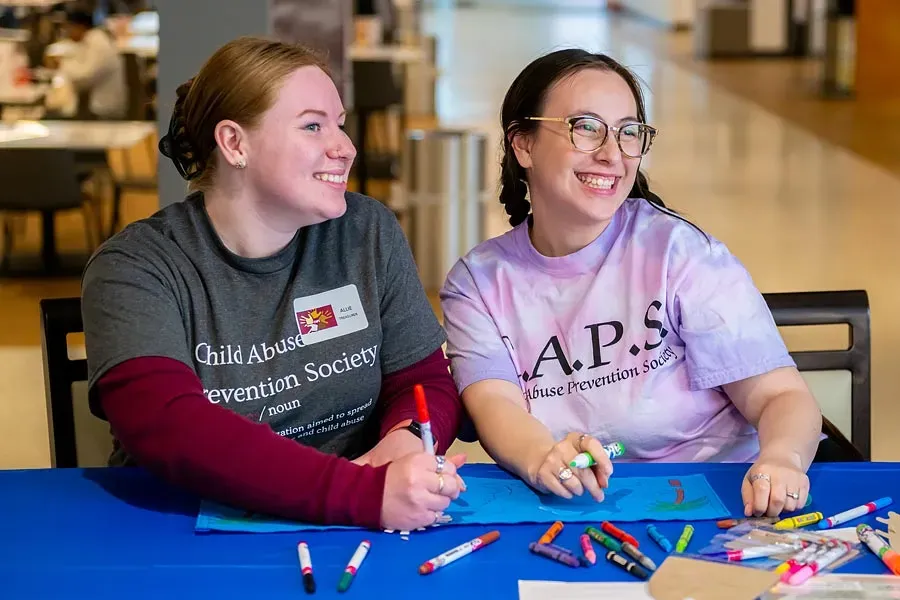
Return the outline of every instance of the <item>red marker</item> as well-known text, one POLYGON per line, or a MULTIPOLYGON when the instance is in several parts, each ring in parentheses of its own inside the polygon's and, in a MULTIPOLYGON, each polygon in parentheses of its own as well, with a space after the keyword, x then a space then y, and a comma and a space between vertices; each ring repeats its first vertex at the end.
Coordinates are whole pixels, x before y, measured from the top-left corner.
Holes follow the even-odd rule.
POLYGON ((423 563, 418 569, 420 574, 424 575, 429 574, 436 570, 472 553, 493 542, 500 537, 499 531, 490 531, 470 541, 460 545, 442 554, 423 563))
POLYGON ((423 444, 425 452, 434 456, 434 443, 430 421, 424 388, 418 384, 414 386, 414 394, 423 444))
POLYGON ((629 534, 611 524, 611 523, 604 521, 601 525, 601 530, 622 542, 627 542, 631 544, 636 548, 638 548, 639 544, 637 540, 629 534))

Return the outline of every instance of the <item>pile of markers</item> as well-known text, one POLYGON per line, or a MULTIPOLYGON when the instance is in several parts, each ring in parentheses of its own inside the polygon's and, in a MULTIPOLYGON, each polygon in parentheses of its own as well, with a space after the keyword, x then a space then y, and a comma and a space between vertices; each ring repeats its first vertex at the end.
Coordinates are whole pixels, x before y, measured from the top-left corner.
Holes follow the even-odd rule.
POLYGON ((538 541, 528 544, 531 552, 574 568, 585 567, 596 564, 597 556, 592 540, 606 548, 605 559, 622 568, 629 573, 642 580, 648 579, 651 572, 657 568, 652 560, 639 550, 639 542, 632 536, 608 522, 603 522, 600 529, 589 525, 579 537, 582 554, 580 556, 571 550, 553 543, 564 528, 563 522, 555 521, 538 541))
MULTIPOLYGON (((749 518, 744 525, 737 525, 737 520, 728 520, 717 523, 722 528, 729 528, 729 534, 741 532, 741 538, 733 538, 728 544, 734 546, 738 540, 742 543, 756 536, 768 536, 769 543, 740 547, 703 550, 699 554, 704 558, 731 562, 757 559, 782 560, 775 568, 775 572, 780 574, 782 583, 799 586, 818 573, 835 568, 842 562, 852 559, 856 554, 856 543, 830 537, 827 530, 889 506, 892 502, 892 498, 882 498, 826 518, 820 511, 782 519, 770 525, 773 532, 769 532, 749 518), (817 525, 818 532, 814 533, 800 530, 809 525, 817 525), (749 534, 743 535, 746 525, 750 525, 749 534)), ((881 539, 869 525, 861 524, 856 529, 857 538, 886 564, 892 573, 900 575, 900 556, 881 539)), ((769 562, 763 561, 759 568, 764 568, 769 562)))

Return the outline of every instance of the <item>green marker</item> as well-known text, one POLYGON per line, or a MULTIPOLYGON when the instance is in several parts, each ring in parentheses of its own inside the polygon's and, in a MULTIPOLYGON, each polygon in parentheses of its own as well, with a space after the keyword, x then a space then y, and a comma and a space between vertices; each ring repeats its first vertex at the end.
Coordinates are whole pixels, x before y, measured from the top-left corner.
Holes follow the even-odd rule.
POLYGON ((370 541, 364 540, 360 544, 351 558, 342 575, 337 588, 338 592, 345 592, 350 586, 354 577, 366 556, 371 546, 370 541))
MULTIPOLYGON (((573 468, 587 468, 596 464, 596 462, 593 457, 589 452, 582 452, 574 457, 568 465, 573 468)), ((615 442, 604 446, 604 449, 610 461, 625 454, 625 448, 623 444, 619 442, 615 442)))
POLYGON ((675 551, 677 553, 683 553, 686 549, 691 539, 694 532, 694 527, 688 523, 684 528, 681 535, 676 544, 675 551))
POLYGON ((622 546, 617 540, 609 536, 592 526, 588 526, 585 530, 586 534, 597 542, 601 544, 609 550, 619 553, 622 551, 622 546))

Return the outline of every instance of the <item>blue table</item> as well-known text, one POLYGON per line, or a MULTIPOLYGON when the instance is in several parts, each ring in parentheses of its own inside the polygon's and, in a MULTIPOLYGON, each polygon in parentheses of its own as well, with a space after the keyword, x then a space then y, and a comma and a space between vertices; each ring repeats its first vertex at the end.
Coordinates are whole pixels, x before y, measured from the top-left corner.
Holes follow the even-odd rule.
MULTIPOLYGON (((595 567, 573 569, 531 554, 526 546, 542 534, 547 525, 500 526, 501 540, 429 576, 417 575, 418 564, 489 529, 482 526, 450 526, 413 534, 408 541, 384 532, 343 531, 296 534, 196 534, 193 530, 199 499, 163 483, 140 469, 60 469, 0 472, 0 509, 4 516, 0 529, 0 598, 158 598, 167 593, 177 598, 304 598, 295 545, 302 538, 310 543, 318 592, 312 597, 449 599, 458 600, 474 593, 483 598, 516 599, 518 579, 577 581, 628 581, 630 575, 601 559, 595 567), (338 595, 335 586, 353 551, 362 539, 371 539, 372 548, 348 593, 338 595)), ((814 465, 810 472, 814 502, 810 509, 830 514, 887 495, 900 500, 900 463, 814 465)), ((732 513, 741 516, 740 482, 747 465, 700 464, 620 464, 615 476, 679 476, 703 472, 732 513)), ((844 567, 841 572, 886 574, 883 564, 866 551, 862 558, 844 567)), ((621 524, 640 541, 641 547, 659 564, 665 556, 646 536, 644 523, 621 524)), ((697 522, 692 549, 704 545, 717 531, 712 522, 697 522)), ((577 539, 585 526, 572 523, 560 534, 560 544, 578 549, 577 539)), ((657 527, 674 542, 684 523, 662 522, 657 527)), ((862 522, 878 525, 872 515, 851 524, 862 522)), ((494 466, 470 465, 467 470, 488 469, 494 466)))

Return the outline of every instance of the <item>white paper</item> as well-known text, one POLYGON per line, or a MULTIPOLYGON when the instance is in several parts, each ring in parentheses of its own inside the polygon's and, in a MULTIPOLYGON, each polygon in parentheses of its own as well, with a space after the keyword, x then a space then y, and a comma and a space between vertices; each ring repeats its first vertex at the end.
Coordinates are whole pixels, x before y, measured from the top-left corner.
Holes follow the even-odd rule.
POLYGON ((640 582, 627 583, 623 582, 595 583, 518 580, 519 600, 653 600, 647 589, 646 583, 640 582))
POLYGON ((879 576, 859 575, 845 575, 827 574, 813 577, 801 586, 777 585, 772 597, 779 600, 843 600, 850 598, 857 600, 892 600, 900 597, 900 578, 892 575, 879 576))

